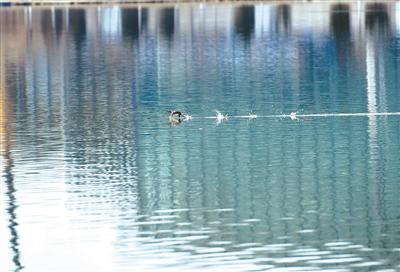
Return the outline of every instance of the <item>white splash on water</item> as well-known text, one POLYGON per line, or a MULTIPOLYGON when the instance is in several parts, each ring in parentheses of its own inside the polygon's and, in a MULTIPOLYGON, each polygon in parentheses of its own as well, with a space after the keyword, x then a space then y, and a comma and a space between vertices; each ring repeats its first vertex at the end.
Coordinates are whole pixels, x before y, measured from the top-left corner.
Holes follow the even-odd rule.
POLYGON ((258 116, 255 114, 249 114, 248 118, 251 119, 256 119, 258 116))
POLYGON ((227 115, 223 115, 222 113, 217 110, 216 111, 216 116, 217 124, 219 124, 223 121, 228 119, 228 116, 227 115))
POLYGON ((189 121, 193 119, 194 118, 190 115, 184 115, 183 121, 189 121))

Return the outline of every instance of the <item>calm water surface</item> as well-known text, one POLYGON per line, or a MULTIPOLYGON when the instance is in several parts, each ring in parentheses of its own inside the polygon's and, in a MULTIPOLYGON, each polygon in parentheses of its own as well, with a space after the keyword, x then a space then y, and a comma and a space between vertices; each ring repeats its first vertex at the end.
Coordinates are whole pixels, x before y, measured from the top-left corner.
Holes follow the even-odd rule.
POLYGON ((194 119, 176 126, 169 126, 165 109, 179 109, 196 117, 215 116, 214 109, 230 115, 300 113, 341 113, 400 112, 400 3, 354 4, 276 4, 258 3, 254 5, 219 4, 189 4, 173 6, 109 6, 0 8, 1 38, 0 67, 1 106, 0 261, 3 271, 282 271, 400 271, 400 116, 312 117, 293 120, 286 118, 228 119, 219 124, 212 119, 194 119))

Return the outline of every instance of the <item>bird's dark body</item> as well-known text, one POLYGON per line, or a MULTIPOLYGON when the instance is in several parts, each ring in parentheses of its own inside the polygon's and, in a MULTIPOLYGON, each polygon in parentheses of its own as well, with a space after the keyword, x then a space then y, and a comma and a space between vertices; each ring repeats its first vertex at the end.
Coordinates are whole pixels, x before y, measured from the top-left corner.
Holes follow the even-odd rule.
POLYGON ((181 111, 177 111, 167 110, 167 112, 169 112, 171 118, 175 118, 180 119, 184 116, 183 115, 181 111))

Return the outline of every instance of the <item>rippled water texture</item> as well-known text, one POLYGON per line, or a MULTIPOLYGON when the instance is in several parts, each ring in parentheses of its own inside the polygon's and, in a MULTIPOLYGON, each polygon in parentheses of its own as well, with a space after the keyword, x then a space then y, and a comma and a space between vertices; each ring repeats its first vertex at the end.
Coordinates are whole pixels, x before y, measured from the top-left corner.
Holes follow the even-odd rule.
POLYGON ((254 5, 224 4, 184 4, 180 5, 35 7, 0 8, 1 38, 0 72, 1 102, 0 262, 2 271, 247 271, 400 271, 400 116, 374 116, 374 112, 400 112, 400 2, 369 4, 359 1, 350 4, 304 3, 292 4, 258 3, 254 5), (169 125, 166 109, 178 109, 193 116, 193 120, 169 125), (229 118, 235 115, 280 115, 292 113, 304 115, 300 118, 229 118), (215 109, 229 116, 226 120, 199 118, 216 116, 215 109), (362 115, 328 115, 332 113, 366 113, 362 115))

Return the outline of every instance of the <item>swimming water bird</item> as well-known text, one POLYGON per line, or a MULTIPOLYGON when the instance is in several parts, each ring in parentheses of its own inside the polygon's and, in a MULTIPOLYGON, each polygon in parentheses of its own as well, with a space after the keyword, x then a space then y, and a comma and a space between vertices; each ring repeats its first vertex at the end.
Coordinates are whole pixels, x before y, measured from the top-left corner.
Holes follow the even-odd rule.
POLYGON ((168 110, 166 111, 170 114, 169 117, 172 118, 179 120, 183 117, 183 115, 181 111, 168 110))
POLYGON ((167 110, 167 111, 169 114, 169 121, 170 125, 178 125, 183 121, 187 121, 192 120, 192 116, 190 115, 184 114, 180 111, 171 110, 167 110))
POLYGON ((182 113, 179 111, 167 110, 167 111, 169 114, 168 122, 170 125, 171 126, 175 126, 181 124, 182 120, 182 113))

